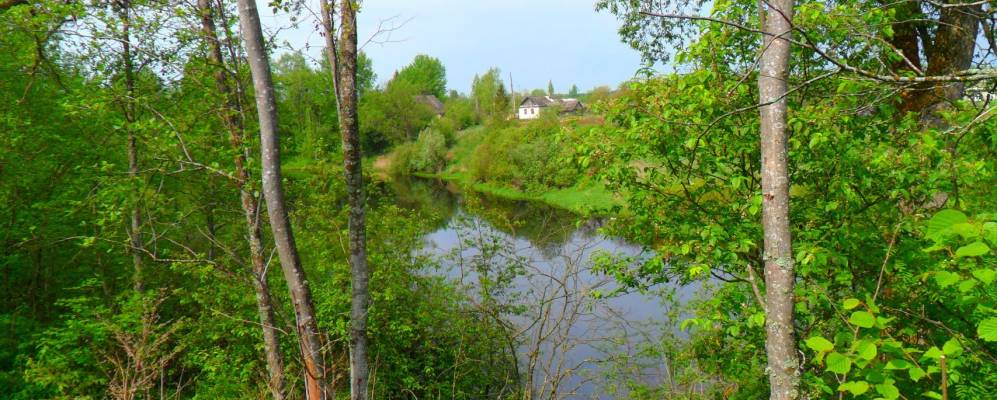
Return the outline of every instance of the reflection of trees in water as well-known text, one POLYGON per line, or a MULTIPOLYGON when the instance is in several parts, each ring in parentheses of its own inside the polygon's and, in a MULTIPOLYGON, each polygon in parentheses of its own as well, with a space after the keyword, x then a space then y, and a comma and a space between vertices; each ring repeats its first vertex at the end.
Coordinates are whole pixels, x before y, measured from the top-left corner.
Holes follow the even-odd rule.
MULTIPOLYGON (((668 368, 650 369, 651 361, 636 350, 651 349, 664 337, 640 325, 627 311, 627 305, 647 306, 654 304, 632 298, 628 300, 599 295, 614 292, 615 285, 612 278, 595 271, 592 255, 600 251, 612 252, 621 251, 620 257, 639 259, 635 248, 617 244, 594 234, 595 224, 579 227, 588 233, 568 235, 566 244, 548 246, 555 255, 543 254, 543 250, 521 236, 517 237, 495 228, 498 224, 484 220, 479 212, 474 214, 460 210, 446 227, 456 235, 453 248, 442 256, 442 262, 449 267, 448 276, 468 293, 481 309, 494 311, 489 315, 496 323, 508 327, 508 341, 514 345, 519 363, 524 398, 547 399, 580 398, 604 398, 613 394, 610 383, 622 381, 646 383, 655 387, 675 374, 668 368), (636 370, 640 375, 623 378, 622 373, 636 370)), ((660 352, 652 357, 657 361, 672 355, 660 352)), ((493 218, 508 218, 507 213, 493 218)))
MULTIPOLYGON (((436 253, 447 277, 467 294, 483 317, 506 327, 510 352, 517 355, 522 388, 535 398, 610 397, 629 393, 623 389, 610 390, 611 384, 623 381, 654 390, 687 387, 682 378, 692 369, 675 360, 678 342, 673 326, 649 326, 642 322, 648 313, 672 323, 679 319, 671 316, 677 310, 661 306, 637 294, 617 293, 617 283, 601 269, 600 261, 626 265, 626 269, 638 268, 653 255, 624 241, 605 238, 596 231, 602 226, 602 220, 584 220, 575 214, 534 202, 510 200, 473 192, 461 193, 458 187, 443 181, 417 178, 384 183, 385 200, 434 218, 424 227, 437 234, 432 242, 447 250, 436 253)), ((658 299, 673 299, 660 294, 658 299)))
POLYGON ((454 191, 448 190, 446 182, 437 180, 402 177, 397 177, 388 182, 381 182, 378 189, 382 192, 382 198, 391 199, 397 206, 417 212, 425 218, 426 228, 430 230, 436 230, 445 227, 452 217, 457 208, 458 200, 458 194, 454 191))
POLYGON ((580 217, 572 213, 534 202, 508 200, 476 193, 467 193, 464 198, 463 206, 468 212, 477 216, 487 222, 498 230, 515 238, 527 240, 546 257, 555 257, 565 245, 579 229, 576 225, 580 217))
POLYGON ((440 229, 452 220, 458 208, 462 208, 469 213, 485 221, 499 231, 515 238, 527 240, 547 257, 555 257, 574 234, 594 236, 602 221, 591 219, 582 220, 579 216, 568 211, 555 208, 536 202, 505 199, 471 191, 463 192, 452 183, 435 179, 410 178, 400 177, 384 184, 386 196, 391 196, 397 205, 431 216, 432 229, 440 229))

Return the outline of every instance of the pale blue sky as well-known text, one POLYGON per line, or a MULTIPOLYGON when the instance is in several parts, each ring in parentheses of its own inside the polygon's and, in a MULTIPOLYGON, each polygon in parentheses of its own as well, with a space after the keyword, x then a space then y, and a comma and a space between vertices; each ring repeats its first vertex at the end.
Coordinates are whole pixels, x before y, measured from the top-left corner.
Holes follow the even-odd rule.
MULTIPOLYGON (((427 54, 440 59, 447 69, 448 88, 464 92, 469 91, 473 77, 494 66, 502 69, 503 79, 508 85, 510 71, 516 90, 546 88, 548 80, 552 80, 558 92, 565 92, 575 83, 583 92, 599 85, 615 87, 621 82, 631 78, 640 66, 639 55, 620 41, 617 34, 618 24, 614 16, 594 11, 594 0, 364 0, 359 17, 359 39, 362 44, 376 32, 379 22, 393 18, 385 26, 405 24, 391 33, 388 43, 367 43, 364 50, 373 60, 380 84, 390 78, 394 71, 409 63, 417 54, 427 54)), ((282 29, 278 36, 295 48, 305 49, 313 57, 320 57, 322 38, 314 30, 314 23, 306 11, 304 20, 297 29, 282 29)), ((289 25, 287 16, 275 17, 260 2, 265 30, 289 25)))

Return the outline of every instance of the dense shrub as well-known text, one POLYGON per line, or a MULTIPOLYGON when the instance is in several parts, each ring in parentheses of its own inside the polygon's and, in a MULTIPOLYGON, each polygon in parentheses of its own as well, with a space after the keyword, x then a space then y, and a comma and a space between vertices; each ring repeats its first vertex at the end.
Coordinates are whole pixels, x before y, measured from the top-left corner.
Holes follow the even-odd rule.
POLYGON ((427 173, 435 173, 440 171, 445 167, 447 149, 446 140, 443 134, 434 129, 425 129, 419 136, 417 141, 398 145, 393 153, 389 172, 394 175, 404 175, 418 172, 427 173))
POLYGON ((505 184, 530 192, 540 192, 550 189, 570 186, 578 180, 580 173, 572 163, 564 161, 570 156, 571 148, 559 139, 563 134, 561 123, 553 114, 519 127, 492 128, 491 132, 472 154, 468 163, 468 173, 473 181, 505 184))

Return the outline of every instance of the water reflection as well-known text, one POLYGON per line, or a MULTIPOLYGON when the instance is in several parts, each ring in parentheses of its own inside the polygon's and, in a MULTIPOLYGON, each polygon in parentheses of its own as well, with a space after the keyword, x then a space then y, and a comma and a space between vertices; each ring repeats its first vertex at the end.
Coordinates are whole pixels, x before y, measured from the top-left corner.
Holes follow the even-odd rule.
MULTIPOLYGON (((507 321, 515 325, 524 379, 535 392, 535 398, 612 398, 621 394, 604 391, 610 374, 621 354, 631 354, 642 345, 660 343, 663 337, 676 337, 670 318, 676 317, 673 307, 690 299, 698 288, 693 286, 655 288, 675 301, 663 303, 661 294, 648 295, 632 293, 606 298, 599 295, 614 292, 618 287, 612 278, 593 272, 593 258, 601 255, 638 263, 652 255, 640 246, 600 234, 598 229, 605 222, 598 219, 582 219, 569 212, 526 201, 512 201, 475 193, 462 193, 455 185, 438 180, 408 179, 385 183, 397 205, 428 215, 425 252, 439 257, 445 269, 441 272, 468 290, 473 297, 508 311, 507 321)), ((661 360, 633 357, 624 368, 634 375, 629 378, 656 385, 663 382, 670 371, 662 371, 661 360)))

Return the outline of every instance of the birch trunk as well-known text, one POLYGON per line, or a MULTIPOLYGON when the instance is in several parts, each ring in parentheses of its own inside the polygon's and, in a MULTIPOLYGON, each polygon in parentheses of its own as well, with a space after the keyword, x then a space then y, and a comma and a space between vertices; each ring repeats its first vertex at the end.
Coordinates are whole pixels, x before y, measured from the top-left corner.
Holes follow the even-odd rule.
MULTIPOLYGON (((122 23, 121 39, 122 47, 123 74, 125 81, 125 98, 123 102, 124 120, 124 125, 127 135, 128 176, 130 181, 135 184, 139 177, 137 137, 133 126, 136 119, 135 97, 134 61, 132 56, 131 39, 131 0, 124 0, 119 3, 118 16, 122 23)), ((132 200, 128 233, 130 250, 133 261, 133 287, 136 292, 144 292, 144 275, 143 244, 141 236, 142 215, 140 207, 141 199, 140 191, 136 190, 132 200)))
POLYGON ((198 0, 198 9, 201 14, 202 32, 209 47, 209 57, 215 65, 214 76, 217 89, 224 99, 223 122, 229 132, 231 146, 236 153, 234 163, 242 210, 244 215, 252 265, 252 278, 264 340, 264 348, 267 361, 270 391, 275 400, 284 400, 286 385, 283 361, 267 277, 262 236, 259 219, 259 206, 257 198, 250 191, 250 175, 245 166, 248 158, 248 149, 244 144, 244 128, 241 117, 243 111, 237 96, 229 84, 225 70, 225 62, 217 34, 210 0, 198 0))
POLYGON ((322 342, 315 317, 313 301, 296 246, 286 210, 281 178, 276 102, 269 60, 266 50, 258 11, 254 0, 238 0, 239 16, 244 44, 253 80, 260 128, 263 193, 266 203, 272 232, 282 268, 294 305, 296 324, 304 365, 304 376, 306 384, 306 398, 316 400, 333 398, 327 387, 325 365, 321 354, 322 342))
POLYGON ((337 44, 333 22, 333 10, 328 0, 321 0, 322 18, 326 41, 326 54, 331 67, 337 100, 344 162, 344 170, 350 208, 349 219, 349 260, 351 268, 350 368, 351 400, 366 400, 369 381, 369 363, 367 333, 367 323, 370 298, 368 286, 370 273, 366 252, 365 221, 365 199, 361 160, 362 155, 360 146, 357 111, 357 55, 356 9, 352 0, 343 0, 340 4, 341 33, 337 44))
POLYGON ((764 271, 766 287, 766 339, 767 365, 770 387, 770 399, 776 400, 795 399, 799 396, 799 367, 793 323, 794 291, 794 263, 792 252, 789 213, 789 186, 787 135, 787 106, 786 102, 788 69, 790 50, 791 23, 793 16, 793 0, 770 0, 768 4, 768 9, 763 28, 765 34, 758 81, 760 97, 761 187, 763 199, 764 271))

